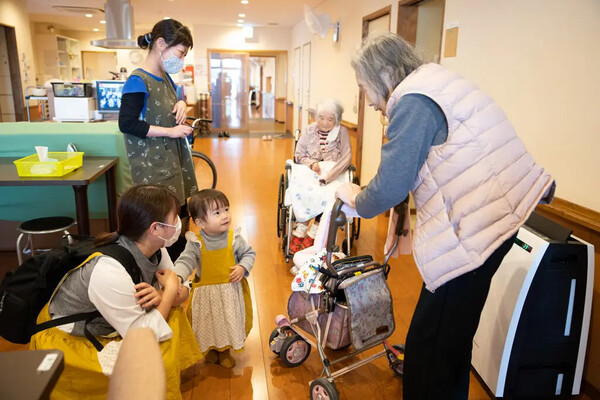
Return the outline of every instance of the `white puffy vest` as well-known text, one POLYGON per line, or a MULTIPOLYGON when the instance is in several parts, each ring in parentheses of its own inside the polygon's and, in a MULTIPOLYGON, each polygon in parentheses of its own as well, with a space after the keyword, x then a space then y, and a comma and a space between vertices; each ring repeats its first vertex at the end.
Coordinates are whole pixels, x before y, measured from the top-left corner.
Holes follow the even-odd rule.
POLYGON ((403 95, 414 93, 425 95, 435 101, 444 113, 448 123, 448 136, 445 143, 432 147, 413 185, 412 191, 417 209, 417 220, 414 232, 413 253, 418 267, 428 290, 432 291, 452 279, 477 268, 505 241, 518 230, 545 194, 553 195, 554 182, 551 176, 533 160, 500 107, 474 84, 438 64, 425 64, 409 75, 394 91, 387 104, 387 116, 403 95))

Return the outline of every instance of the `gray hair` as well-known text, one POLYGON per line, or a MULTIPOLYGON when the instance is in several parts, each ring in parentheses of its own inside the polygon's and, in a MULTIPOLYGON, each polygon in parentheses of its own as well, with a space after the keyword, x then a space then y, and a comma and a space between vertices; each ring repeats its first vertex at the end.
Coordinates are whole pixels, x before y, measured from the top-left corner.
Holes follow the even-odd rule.
POLYGON ((390 32, 376 32, 364 39, 352 59, 351 65, 359 77, 363 80, 383 99, 388 100, 391 93, 409 74, 424 63, 414 48, 398 35, 390 32), (383 74, 389 81, 384 80, 383 74))
POLYGON ((318 115, 323 112, 328 112, 334 115, 336 120, 336 125, 341 123, 342 115, 344 111, 343 107, 340 102, 334 99, 326 99, 317 104, 316 109, 316 116, 318 119, 318 115))

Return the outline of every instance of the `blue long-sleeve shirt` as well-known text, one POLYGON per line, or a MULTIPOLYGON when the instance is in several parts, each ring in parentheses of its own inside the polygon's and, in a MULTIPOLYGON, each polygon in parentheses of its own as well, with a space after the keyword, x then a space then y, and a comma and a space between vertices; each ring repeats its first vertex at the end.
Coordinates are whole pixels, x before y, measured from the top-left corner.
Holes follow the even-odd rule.
POLYGON ((418 94, 409 94, 402 97, 391 111, 387 133, 388 142, 383 145, 381 151, 381 161, 376 175, 367 186, 357 196, 355 202, 357 213, 364 218, 372 218, 391 208, 406 198, 432 146, 444 143, 448 135, 448 125, 444 114, 437 104, 426 96, 418 94))

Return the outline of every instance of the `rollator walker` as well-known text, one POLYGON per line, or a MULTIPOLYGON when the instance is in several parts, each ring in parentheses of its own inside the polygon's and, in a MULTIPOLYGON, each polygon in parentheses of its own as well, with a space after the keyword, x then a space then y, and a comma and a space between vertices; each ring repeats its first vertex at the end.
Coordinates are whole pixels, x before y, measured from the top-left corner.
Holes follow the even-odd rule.
POLYGON ((395 232, 395 240, 393 246, 385 256, 382 264, 376 263, 370 255, 345 258, 332 262, 337 230, 348 222, 342 208, 343 203, 338 199, 333 208, 328 232, 326 261, 319 267, 320 278, 322 282, 323 292, 318 294, 309 294, 305 292, 293 292, 288 301, 288 317, 281 315, 276 318, 277 327, 271 334, 269 340, 270 349, 281 358, 282 363, 289 368, 301 365, 308 357, 312 347, 316 347, 323 365, 322 375, 310 382, 310 391, 311 399, 338 399, 338 392, 334 384, 335 379, 344 374, 383 356, 387 358, 390 367, 398 377, 403 374, 404 358, 404 345, 390 345, 387 341, 394 331, 395 327, 391 292, 387 284, 387 278, 390 271, 389 259, 397 247, 400 236, 406 236, 409 232, 403 229, 404 217, 408 211, 408 198, 394 208, 399 216, 395 232), (381 344, 384 348, 375 354, 338 370, 331 369, 335 365, 381 344), (335 350, 350 346, 354 347, 351 353, 331 361, 324 352, 325 347, 335 350))

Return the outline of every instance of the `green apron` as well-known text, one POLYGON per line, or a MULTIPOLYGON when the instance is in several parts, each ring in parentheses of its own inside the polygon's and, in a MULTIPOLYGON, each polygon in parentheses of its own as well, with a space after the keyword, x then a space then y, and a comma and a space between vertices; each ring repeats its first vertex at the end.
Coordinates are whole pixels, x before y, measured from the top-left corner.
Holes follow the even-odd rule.
MULTIPOLYGON (((125 133, 125 144, 129 161, 132 180, 134 184, 158 184, 166 186, 175 193, 181 205, 185 204, 187 198, 197 191, 197 183, 190 148, 185 138, 151 137, 142 138, 125 133)), ((177 100, 175 89, 166 75, 160 82, 141 69, 137 69, 130 74, 141 78, 144 82, 148 91, 144 121, 151 125, 166 127, 172 127, 176 125, 175 116, 171 113, 177 100)))

